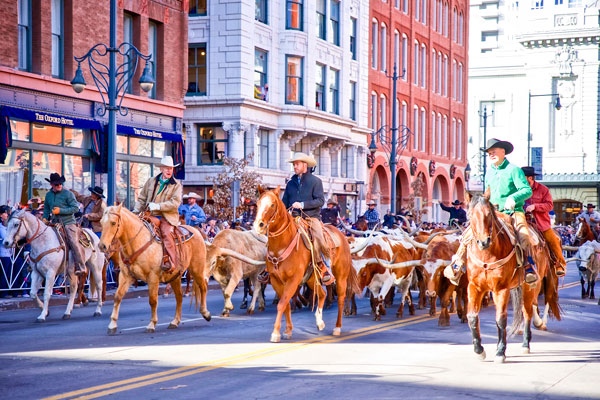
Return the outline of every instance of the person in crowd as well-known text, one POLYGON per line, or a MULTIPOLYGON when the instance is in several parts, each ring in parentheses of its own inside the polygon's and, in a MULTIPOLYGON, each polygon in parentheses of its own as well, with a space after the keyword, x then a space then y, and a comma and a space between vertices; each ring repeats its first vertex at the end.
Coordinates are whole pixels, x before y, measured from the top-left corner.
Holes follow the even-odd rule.
POLYGON ((321 219, 324 224, 330 224, 336 226, 338 225, 339 216, 340 208, 337 202, 333 198, 328 200, 327 207, 321 209, 320 213, 321 215, 321 219))
POLYGON ((107 204, 102 200, 106 197, 103 194, 103 189, 98 186, 90 187, 87 189, 92 193, 88 196, 82 195, 73 189, 71 190, 74 194, 77 201, 83 204, 83 214, 81 224, 82 228, 90 228, 99 237, 101 236, 102 228, 100 222, 107 204))
POLYGON ((178 209, 181 204, 182 198, 182 184, 173 176, 174 170, 179 164, 175 165, 171 156, 164 156, 159 163, 160 172, 157 176, 149 178, 140 192, 134 208, 134 213, 139 213, 148 209, 154 217, 160 218, 160 231, 166 255, 163 259, 162 270, 171 273, 177 270, 181 270, 178 254, 172 233, 175 226, 179 226, 179 218, 178 209))
MULTIPOLYGON (((581 212, 578 217, 583 217, 587 222, 590 227, 595 234, 596 228, 600 222, 600 213, 595 210, 595 205, 591 203, 586 204, 586 210, 581 212)), ((597 234, 595 238, 598 238, 597 234)))
POLYGON ((364 214, 363 215, 367 221, 368 229, 373 229, 380 221, 380 217, 378 212, 376 208, 375 208, 377 204, 374 200, 370 200, 368 204, 368 208, 364 214))
POLYGON ((187 194, 183 194, 182 199, 182 203, 178 208, 178 212, 180 216, 180 218, 181 216, 184 222, 185 220, 186 214, 188 210, 188 204, 189 195, 187 194))
POLYGON ((566 262, 563 255, 560 239, 552 228, 549 213, 553 209, 554 205, 550 191, 546 186, 536 181, 534 168, 530 166, 522 167, 523 172, 532 191, 532 196, 525 201, 525 212, 533 214, 537 227, 542 233, 550 250, 553 252, 558 261, 556 268, 556 272, 557 276, 564 276, 566 272, 566 262))
MULTIPOLYGON (((0 271, 0 291, 0 297, 5 297, 9 295, 7 289, 9 289, 7 277, 11 277, 11 249, 7 248, 0 244, 0 267, 3 271, 0 271)), ((10 209, 8 205, 0 206, 0 243, 4 242, 7 232, 6 224, 10 214, 10 209)))
POLYGON ((391 213, 391 209, 388 209, 386 214, 384 216, 384 220, 383 225, 384 227, 389 229, 393 229, 395 224, 397 220, 395 215, 391 213))
POLYGON ((253 224, 256 217, 256 203, 252 200, 248 205, 247 209, 244 212, 242 216, 242 226, 246 228, 247 229, 251 229, 253 224))
POLYGON ((217 221, 214 217, 209 217, 206 224, 204 225, 203 232, 206 234, 210 241, 212 241, 212 240, 220 230, 217 226, 217 221))
POLYGON ((206 221, 206 216, 203 210, 197 203, 197 200, 201 197, 194 192, 190 192, 188 195, 188 199, 185 215, 185 220, 186 224, 191 226, 198 227, 200 226, 200 224, 206 221))
POLYGON ((462 207, 462 203, 457 199, 451 204, 452 206, 447 206, 440 202, 440 206, 442 209, 450 214, 448 225, 451 226, 453 225, 454 221, 460 225, 467 223, 467 216, 466 212, 462 207))
POLYGON ((63 185, 66 179, 58 173, 51 173, 50 179, 46 178, 52 188, 45 196, 43 220, 49 220, 51 215, 56 216, 65 228, 66 240, 74 259, 75 269, 75 274, 80 275, 86 272, 83 250, 79 242, 79 229, 73 214, 79 211, 79 205, 73 193, 68 190, 63 190, 63 185))

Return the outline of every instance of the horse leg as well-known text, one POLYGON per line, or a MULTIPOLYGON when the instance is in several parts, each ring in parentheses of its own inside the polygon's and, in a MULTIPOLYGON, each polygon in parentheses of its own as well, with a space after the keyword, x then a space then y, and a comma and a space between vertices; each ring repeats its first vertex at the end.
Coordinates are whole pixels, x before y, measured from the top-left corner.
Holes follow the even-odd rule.
POLYGON ((111 315, 107 333, 110 335, 115 335, 117 328, 117 322, 119 314, 120 305, 123 298, 128 289, 135 279, 131 276, 130 276, 126 269, 122 269, 120 272, 118 282, 118 287, 114 295, 113 308, 111 315))
POLYGON ((523 303, 524 321, 523 338, 522 351, 525 355, 530 353, 530 343, 532 336, 531 326, 531 322, 534 312, 534 307, 533 305, 537 292, 535 289, 528 288, 528 285, 523 285, 523 303))
POLYGON ((507 344, 506 339, 507 317, 507 312, 510 290, 507 288, 495 293, 496 313, 496 320, 498 339, 497 349, 495 361, 500 363, 504 362, 506 357, 505 355, 507 344))
POLYGON ((247 278, 243 280, 244 288, 243 300, 241 306, 240 304, 240 309, 245 309, 248 307, 247 300, 248 295, 250 290, 250 278, 247 278))
POLYGON ((41 310, 43 308, 43 304, 41 300, 39 299, 38 292, 41 286, 42 282, 41 276, 40 275, 35 268, 33 268, 31 274, 31 278, 30 297, 35 300, 35 301, 37 305, 41 310))
POLYGON ((46 317, 50 314, 48 309, 49 305, 49 301, 51 297, 55 279, 56 275, 56 271, 49 269, 46 274, 45 279, 45 283, 44 298, 43 302, 42 311, 37 318, 37 322, 46 322, 46 317))
POLYGON ((474 351, 482 361, 486 359, 486 354, 481 342, 479 319, 478 315, 481 307, 481 301, 483 294, 476 286, 469 282, 468 288, 469 304, 467 317, 469 326, 473 339, 474 351))
POLYGON ((581 287, 581 298, 583 299, 587 298, 587 295, 585 289, 585 281, 583 277, 583 275, 580 279, 581 287))
POLYGON ((64 320, 70 319, 74 303, 75 298, 78 294, 78 287, 80 283, 80 279, 73 273, 69 273, 69 285, 70 289, 69 296, 69 300, 64 314, 62 318, 64 320))
POLYGON ((228 318, 230 311, 234 309, 234 307, 231 301, 231 297, 235 290, 235 289, 242 278, 241 266, 238 271, 234 269, 228 282, 223 292, 224 300, 224 307, 221 315, 228 318))
MULTIPOLYGON (((342 318, 344 311, 348 289, 348 280, 345 276, 340 278, 336 284, 336 288, 338 311, 336 325, 332 332, 333 336, 338 336, 341 334, 342 322, 342 318)), ((349 264, 351 269, 352 268, 351 264, 349 264)))
POLYGON ((176 313, 174 319, 169 323, 168 329, 176 329, 179 325, 181 321, 182 300, 183 296, 182 290, 181 277, 179 277, 170 283, 176 300, 176 313))
POLYGON ((100 253, 96 253, 95 261, 88 264, 88 267, 95 284, 96 292, 98 296, 98 300, 96 309, 94 313, 94 317, 98 317, 102 315, 102 305, 105 300, 104 295, 105 295, 106 279, 106 264, 104 261, 104 255, 100 253))
MULTIPOLYGON (((148 285, 148 292, 149 296, 148 300, 151 310, 151 319, 145 330, 146 333, 154 333, 156 325, 158 320, 157 313, 157 305, 158 299, 159 285, 156 281, 151 278, 147 283, 148 285)), ((181 304, 179 303, 177 307, 179 308, 179 319, 181 312, 181 304)))
MULTIPOLYGON (((247 310, 247 314, 250 315, 254 313, 257 299, 259 298, 261 290, 261 284, 258 279, 257 275, 255 275, 251 278, 252 280, 252 284, 254 288, 252 295, 251 303, 247 310)), ((264 299, 261 298, 259 302, 259 309, 264 310, 264 299)), ((248 282, 248 286, 250 286, 250 278, 247 278, 248 282)), ((246 280, 243 281, 246 282, 246 280)))
MULTIPOLYGON (((317 297, 317 309, 315 313, 316 325, 319 331, 322 331, 325 327, 325 323, 322 318, 323 314, 323 310, 325 301, 326 292, 321 285, 316 285, 317 297)), ((314 284, 311 282, 314 278, 314 275, 308 282, 312 288, 314 284)))
POLYGON ((286 286, 279 282, 275 283, 276 279, 272 279, 272 283, 277 293, 281 293, 277 306, 277 313, 276 318, 270 340, 272 342, 279 342, 281 339, 280 331, 281 325, 281 319, 285 310, 286 314, 286 329, 285 333, 287 334, 286 339, 291 338, 292 325, 291 322, 291 312, 289 303, 298 286, 298 282, 291 282, 286 286), (288 320, 288 313, 290 314, 289 321, 288 320))
POLYGON ((591 290, 589 298, 591 299, 595 299, 594 289, 595 285, 595 279, 592 277, 591 277, 588 285, 591 285, 591 290))

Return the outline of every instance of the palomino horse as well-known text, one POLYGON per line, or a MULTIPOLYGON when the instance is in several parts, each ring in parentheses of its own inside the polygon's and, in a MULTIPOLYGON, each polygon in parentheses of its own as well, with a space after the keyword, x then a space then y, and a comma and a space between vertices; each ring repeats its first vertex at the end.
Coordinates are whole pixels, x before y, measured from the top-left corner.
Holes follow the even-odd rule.
MULTIPOLYGON (((257 214, 254 224, 255 230, 260 234, 266 234, 268 239, 267 246, 267 270, 270 275, 271 283, 280 299, 277 306, 277 315, 270 341, 279 342, 281 338, 280 331, 282 316, 285 312, 286 328, 283 335, 283 339, 291 339, 293 327, 291 317, 290 300, 303 280, 311 261, 311 252, 303 242, 299 229, 293 217, 289 214, 280 198, 280 188, 266 192, 259 188, 260 197, 257 203, 257 214)), ((343 234, 336 228, 330 225, 325 225, 324 229, 339 246, 331 249, 331 260, 332 272, 336 279, 338 311, 336 326, 333 331, 333 335, 341 335, 342 315, 348 288, 349 294, 359 292, 356 273, 352 267, 350 248, 343 234)), ((315 315, 318 329, 323 330, 325 326, 322 316, 325 299, 325 291, 316 280, 315 273, 310 270, 307 282, 310 288, 316 288, 318 303, 315 315)))
POLYGON ((581 216, 577 218, 579 222, 575 237, 574 246, 580 246, 589 241, 595 241, 595 236, 591 228, 587 222, 586 219, 581 216))
POLYGON ((496 307, 496 323, 498 331, 498 342, 496 356, 496 362, 505 362, 506 343, 507 315, 508 303, 512 288, 522 288, 513 293, 513 305, 514 311, 512 331, 516 331, 520 326, 525 312, 525 324, 523 332, 523 353, 529 353, 531 334, 531 320, 533 316, 533 304, 535 293, 534 288, 524 282, 522 269, 517 269, 517 259, 515 246, 511 243, 511 235, 509 231, 510 221, 509 217, 496 211, 489 201, 489 191, 483 196, 473 196, 467 194, 466 198, 469 203, 469 213, 473 238, 467 242, 468 306, 467 319, 473 337, 474 351, 484 361, 486 354, 481 344, 479 321, 478 316, 484 294, 492 290, 496 307), (521 310, 521 301, 523 305, 521 310))
MULTIPOLYGON (((111 206, 106 209, 101 220, 102 228, 102 235, 100 239, 100 249, 107 249, 115 238, 121 243, 121 256, 123 263, 120 271, 118 288, 114 297, 114 305, 108 329, 109 334, 116 334, 118 317, 121 302, 130 285, 137 279, 148 282, 149 302, 151 309, 151 320, 145 331, 153 334, 158 320, 156 309, 157 305, 159 282, 170 282, 176 299, 176 312, 175 317, 169 325, 169 329, 177 328, 181 320, 182 293, 181 282, 181 276, 178 272, 166 273, 161 270, 163 254, 162 245, 155 240, 152 232, 146 228, 140 218, 122 206, 111 206)), ((180 246, 180 262, 184 269, 188 269, 194 279, 194 294, 196 298, 196 306, 200 305, 200 311, 204 318, 208 321, 211 317, 206 307, 207 275, 205 264, 205 258, 206 248, 200 232, 186 225, 186 229, 193 233, 192 237, 180 246)))
MULTIPOLYGON (((65 265, 65 242, 59 238, 56 232, 32 214, 22 210, 13 213, 10 218, 7 225, 7 234, 3 243, 5 247, 11 247, 24 238, 32 246, 29 255, 29 263, 32 268, 30 296, 35 299, 42 312, 37 318, 37 322, 44 322, 49 314, 48 306, 56 276, 60 271, 61 266, 65 266, 64 275, 69 278, 69 301, 62 319, 69 319, 71 315, 79 281, 74 272, 73 256, 68 257, 68 265, 65 265), (45 278, 44 302, 40 301, 37 294, 45 278)), ((101 292, 104 279, 102 273, 105 258, 103 253, 98 249, 99 239, 90 229, 85 229, 91 241, 91 246, 83 248, 84 259, 93 276, 97 292, 101 292)), ((93 316, 101 316, 102 300, 100 296, 93 316)))

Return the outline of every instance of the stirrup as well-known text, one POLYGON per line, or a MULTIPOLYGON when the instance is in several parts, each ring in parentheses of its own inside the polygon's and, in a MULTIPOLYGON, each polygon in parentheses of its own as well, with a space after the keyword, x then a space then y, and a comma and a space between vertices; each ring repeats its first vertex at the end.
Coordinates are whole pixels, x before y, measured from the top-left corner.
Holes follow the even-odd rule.
POLYGON ((558 277, 562 277, 566 275, 566 269, 565 267, 561 265, 557 265, 555 269, 555 272, 558 277))

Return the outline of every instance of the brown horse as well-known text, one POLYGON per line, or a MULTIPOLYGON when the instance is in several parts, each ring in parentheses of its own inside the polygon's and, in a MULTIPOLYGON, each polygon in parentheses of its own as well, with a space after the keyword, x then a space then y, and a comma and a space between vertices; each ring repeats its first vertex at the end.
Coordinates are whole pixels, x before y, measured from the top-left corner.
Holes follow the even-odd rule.
POLYGON ((577 218, 579 222, 578 227, 575 238, 574 246, 580 246, 589 241, 593 241, 596 239, 594 234, 591 228, 584 217, 579 216, 577 218))
POLYGON ((531 320, 533 316, 533 305, 535 290, 528 284, 524 284, 523 270, 517 268, 517 259, 515 247, 512 243, 509 232, 510 220, 507 215, 496 212, 489 200, 489 191, 483 196, 473 196, 467 194, 466 198, 469 203, 469 213, 473 237, 467 243, 468 307, 467 319, 473 337, 474 351, 483 361, 486 355, 481 343, 479 320, 478 316, 484 294, 491 290, 493 292, 496 309, 496 322, 498 333, 498 342, 496 356, 496 362, 505 362, 506 343, 507 315, 508 302, 513 288, 521 289, 513 292, 513 306, 514 310, 512 332, 518 331, 525 313, 525 324, 523 332, 523 353, 529 353, 531 334, 531 320))
MULTIPOLYGON (((100 250, 105 251, 115 238, 120 242, 123 262, 120 273, 118 288, 114 296, 114 305, 108 330, 109 335, 116 333, 120 304, 129 286, 138 279, 148 283, 149 301, 151 309, 151 320, 145 331, 153 334, 158 320, 156 309, 157 305, 159 282, 170 282, 176 299, 176 315, 169 325, 169 329, 177 328, 181 320, 182 293, 181 280, 181 275, 177 272, 168 273, 161 270, 163 252, 162 245, 154 240, 152 232, 146 228, 140 218, 122 206, 111 206, 106 209, 101 221, 102 227, 102 235, 100 241, 100 250)), ((200 312, 206 320, 210 320, 211 316, 206 307, 207 276, 205 255, 206 251, 205 244, 200 233, 190 226, 185 227, 193 233, 192 237, 180 246, 180 261, 183 268, 191 272, 194 279, 194 294, 196 298, 196 305, 200 304, 200 312)))
MULTIPOLYGON (((305 275, 309 276, 307 282, 310 288, 316 288, 318 303, 315 316, 318 329, 322 330, 326 327, 322 317, 325 295, 325 291, 316 279, 316 273, 311 271, 307 274, 311 259, 311 253, 301 238, 298 226, 294 219, 288 212, 280 197, 280 188, 266 192, 259 188, 260 197, 257 203, 257 214, 254 224, 254 228, 258 233, 267 235, 267 270, 270 275, 271 283, 280 299, 277 306, 277 315, 270 341, 277 342, 281 340, 280 330, 282 316, 285 312, 286 328, 283 335, 283 339, 291 339, 293 326, 291 319, 290 300, 301 284, 305 275)), ((333 331, 333 335, 341 335, 342 315, 348 288, 348 294, 359 293, 356 273, 352 267, 350 247, 343 234, 337 229, 330 225, 325 225, 324 229, 339 246, 332 249, 331 258, 332 272, 336 279, 338 311, 336 326, 333 331)))

